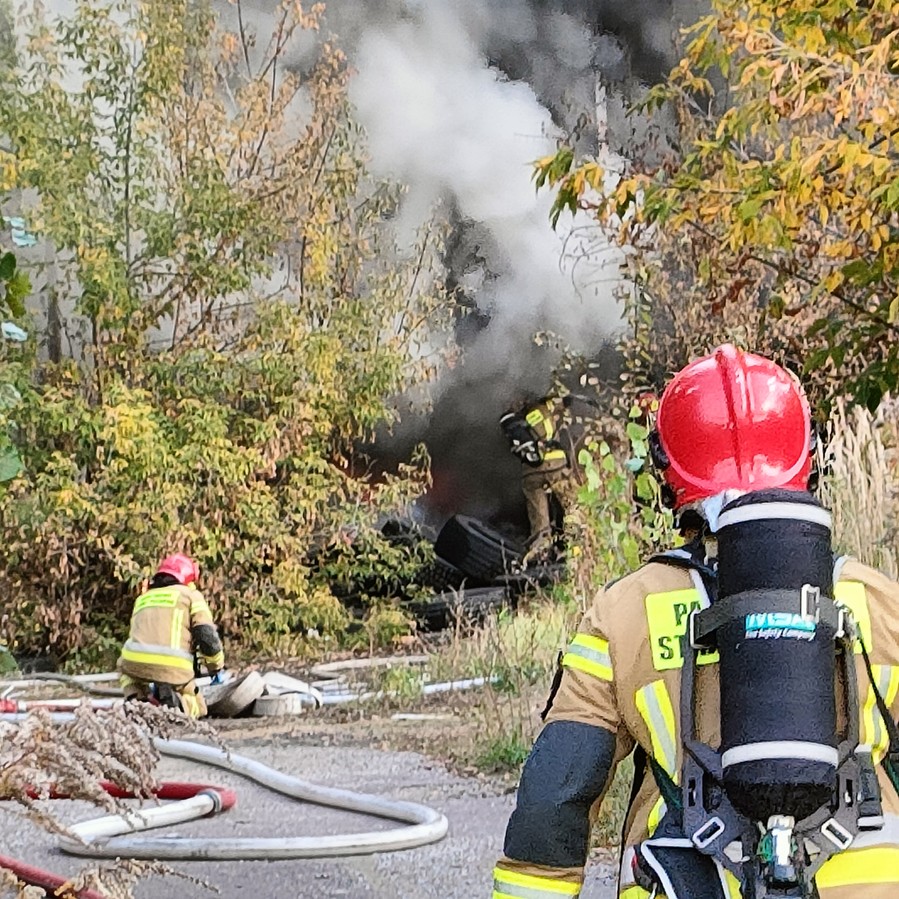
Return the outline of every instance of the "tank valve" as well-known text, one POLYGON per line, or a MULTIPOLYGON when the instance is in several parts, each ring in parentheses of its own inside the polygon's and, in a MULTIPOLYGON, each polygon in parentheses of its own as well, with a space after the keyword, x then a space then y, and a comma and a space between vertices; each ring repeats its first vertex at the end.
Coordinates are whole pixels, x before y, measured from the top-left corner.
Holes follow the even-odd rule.
POLYGON ((793 857, 796 846, 793 834, 795 819, 790 816, 775 815, 768 818, 767 830, 760 843, 759 850, 762 859, 769 868, 771 881, 780 884, 792 884, 796 882, 796 873, 793 857))

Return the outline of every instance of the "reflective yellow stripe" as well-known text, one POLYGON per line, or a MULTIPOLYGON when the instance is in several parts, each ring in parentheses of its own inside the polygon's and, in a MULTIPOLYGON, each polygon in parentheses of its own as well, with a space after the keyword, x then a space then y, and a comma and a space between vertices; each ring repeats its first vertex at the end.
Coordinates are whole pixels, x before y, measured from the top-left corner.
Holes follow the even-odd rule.
POLYGON ((121 658, 127 661, 143 664, 174 668, 187 671, 193 674, 193 662, 177 656, 150 652, 145 652, 124 648, 121 652, 121 658))
POLYGON ((861 722, 863 738, 862 742, 872 746, 872 759, 876 765, 882 761, 889 747, 889 735, 877 705, 874 687, 875 686, 888 707, 892 706, 899 691, 899 666, 872 665, 872 672, 874 676, 874 685, 869 685, 865 702, 861 712, 861 722))
POLYGON ((221 651, 212 656, 204 656, 204 662, 208 668, 220 669, 224 664, 224 652, 221 651))
POLYGON ((676 727, 672 703, 664 682, 660 679, 639 689, 635 697, 636 705, 650 732, 653 756, 677 783, 679 773, 677 769, 676 727))
POLYGON ((649 835, 652 836, 657 828, 667 810, 667 805, 664 799, 660 796, 651 810, 648 819, 647 826, 649 835))
POLYGON ((649 892, 638 886, 629 886, 619 893, 619 899, 647 899, 651 895, 649 892))
MULTIPOLYGON (((852 581, 841 581, 836 584, 834 591, 834 598, 837 603, 846 606, 851 612, 860 633, 866 649, 870 653, 873 647, 871 623, 865 587, 863 583, 852 581)), ((856 642, 855 651, 858 655, 861 651, 861 647, 856 642)))
POLYGON ((580 633, 575 635, 562 659, 562 666, 583 671, 602 680, 610 682, 614 680, 608 641, 595 636, 580 633))
POLYGON ((146 608, 157 607, 171 607, 177 604, 178 598, 178 592, 166 588, 162 588, 148 591, 140 596, 135 602, 134 611, 135 613, 146 608))
POLYGON ((194 617, 203 614, 212 618, 210 609, 204 597, 195 598, 197 597, 191 599, 190 610, 191 617, 194 617))
POLYGON ((729 899, 741 899, 742 895, 740 883, 738 879, 729 871, 725 868, 724 873, 728 891, 728 895, 729 899))
POLYGON ((576 897, 580 895, 581 884, 524 874, 497 867, 494 871, 494 886, 493 899, 544 899, 548 897, 569 896, 576 897))
POLYGON ((532 428, 536 428, 542 425, 544 430, 544 439, 548 440, 552 438, 554 433, 554 429, 552 421, 550 417, 544 415, 540 409, 534 409, 526 414, 525 419, 532 428))
POLYGON ((872 884, 899 884, 899 847, 874 847, 869 849, 847 850, 834 856, 823 865, 815 878, 820 889, 834 888, 844 886, 860 886, 872 884))

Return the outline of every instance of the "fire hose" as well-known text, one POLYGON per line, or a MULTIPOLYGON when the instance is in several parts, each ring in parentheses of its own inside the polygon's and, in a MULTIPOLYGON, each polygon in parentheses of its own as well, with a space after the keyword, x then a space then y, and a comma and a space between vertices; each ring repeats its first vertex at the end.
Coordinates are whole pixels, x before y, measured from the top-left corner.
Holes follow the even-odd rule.
MULTIPOLYGON (((73 894, 70 890, 67 894, 63 890, 71 883, 69 879, 5 856, 0 856, 0 867, 9 870, 21 881, 31 886, 41 887, 49 896, 68 896, 73 894)), ((77 899, 107 899, 102 894, 92 890, 86 889, 77 891, 77 899)))
POLYGON ((190 799, 133 813, 107 816, 75 825, 70 829, 76 838, 61 838, 60 849, 70 854, 90 857, 183 860, 249 860, 315 858, 366 854, 411 848, 435 842, 443 838, 448 830, 448 821, 444 815, 426 806, 343 789, 322 786, 273 769, 259 762, 215 747, 188 741, 154 740, 161 754, 215 766, 239 774, 280 794, 298 800, 402 822, 408 826, 388 830, 310 837, 257 838, 125 838, 122 834, 164 826, 217 813, 215 790, 202 791, 190 799))
MULTIPOLYGON (((164 755, 211 765, 236 773, 279 794, 301 801, 402 822, 405 826, 385 830, 312 837, 149 838, 125 836, 225 812, 237 801, 233 792, 224 788, 186 784, 165 784, 156 796, 175 800, 164 805, 108 815, 73 825, 59 843, 62 852, 83 857, 182 860, 266 860, 333 857, 402 850, 437 842, 447 834, 448 822, 444 815, 424 805, 316 784, 274 769, 252 759, 216 747, 188 741, 154 739, 154 746, 164 755)), ((8 868, 25 881, 52 891, 69 882, 64 878, 0 856, 0 867, 8 868)), ((77 894, 80 899, 103 899, 100 894, 84 889, 77 894)), ((57 712, 52 718, 66 721, 71 715, 57 712)), ((23 718, 22 714, 6 714, 6 720, 23 718)))
MULTIPOLYGON (((69 887, 68 896, 72 893, 69 879, 52 873, 12 858, 0 855, 0 867, 11 871, 20 880, 30 885, 39 887, 51 895, 65 895, 64 890, 69 887)), ((236 795, 233 791, 221 787, 177 782, 167 782, 160 785, 153 793, 156 798, 162 800, 167 799, 184 801, 203 793, 215 795, 218 807, 222 811, 230 809, 236 802, 236 795)), ((134 798, 134 794, 111 783, 105 782, 100 784, 108 794, 117 798, 134 798)), ((103 895, 93 890, 84 889, 77 891, 78 899, 106 899, 103 895)), ((53 791, 45 798, 56 799, 70 798, 66 795, 53 791)), ((29 797, 35 799, 40 798, 36 791, 29 791, 29 797)))

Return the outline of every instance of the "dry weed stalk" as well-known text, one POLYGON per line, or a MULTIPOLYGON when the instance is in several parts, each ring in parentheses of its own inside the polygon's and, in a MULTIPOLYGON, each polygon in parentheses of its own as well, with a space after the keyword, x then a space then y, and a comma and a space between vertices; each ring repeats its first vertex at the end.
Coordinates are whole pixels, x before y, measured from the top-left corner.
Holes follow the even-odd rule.
POLYGON ((819 463, 826 474, 822 480, 821 493, 824 504, 832 510, 836 543, 840 550, 849 553, 894 578, 899 577, 899 454, 899 401, 886 399, 873 415, 860 405, 848 408, 842 400, 837 402, 830 421, 830 430, 826 445, 819 453, 819 463))
MULTIPOLYGON (((133 891, 138 882, 149 876, 160 876, 175 877, 212 892, 219 892, 218 888, 206 881, 176 870, 161 862, 155 862, 120 859, 114 863, 91 866, 82 869, 71 881, 73 891, 93 890, 101 893, 109 899, 133 899, 133 891)), ((177 891, 186 892, 182 887, 173 887, 172 893, 177 891)), ((27 899, 27 897, 17 897, 17 899, 27 899)))
POLYGON ((489 682, 467 701, 466 712, 479 723, 472 751, 476 767, 489 770, 517 770, 540 727, 539 713, 545 703, 547 690, 559 649, 564 646, 576 615, 577 609, 548 601, 536 601, 530 608, 520 609, 516 615, 493 614, 475 626, 459 620, 448 644, 432 660, 428 673, 438 680, 452 680, 470 677, 485 677, 489 682))
POLYGON ((46 899, 46 893, 42 888, 25 885, 20 882, 12 872, 4 868, 0 868, 0 897, 5 897, 12 896, 16 899, 46 899))
MULTIPOLYGON (((192 720, 170 709, 142 703, 118 703, 108 709, 94 710, 86 699, 75 711, 71 720, 56 723, 46 711, 34 710, 21 723, 0 722, 0 798, 13 801, 40 826, 51 832, 66 833, 66 828, 43 803, 37 802, 56 793, 89 802, 112 813, 126 807, 103 790, 100 781, 109 781, 138 796, 151 797, 157 785, 155 770, 160 757, 152 739, 197 736, 216 738, 210 725, 192 720)), ((161 864, 120 861, 112 865, 91 866, 82 870, 73 882, 73 889, 94 888, 112 899, 131 899, 136 881, 148 874, 180 874, 161 864)), ((19 899, 31 899, 45 894, 18 883, 11 873, 0 868, 0 895, 14 895, 19 899)))

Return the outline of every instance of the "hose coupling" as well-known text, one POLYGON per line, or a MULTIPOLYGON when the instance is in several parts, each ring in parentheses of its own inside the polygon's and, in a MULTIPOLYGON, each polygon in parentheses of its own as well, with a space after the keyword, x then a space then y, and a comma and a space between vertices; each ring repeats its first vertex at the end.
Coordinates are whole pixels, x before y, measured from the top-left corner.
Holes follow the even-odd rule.
POLYGON ((223 802, 221 794, 219 791, 212 789, 206 789, 198 792, 196 795, 209 797, 212 801, 213 805, 212 809, 208 813, 208 817, 217 814, 223 810, 223 802))

